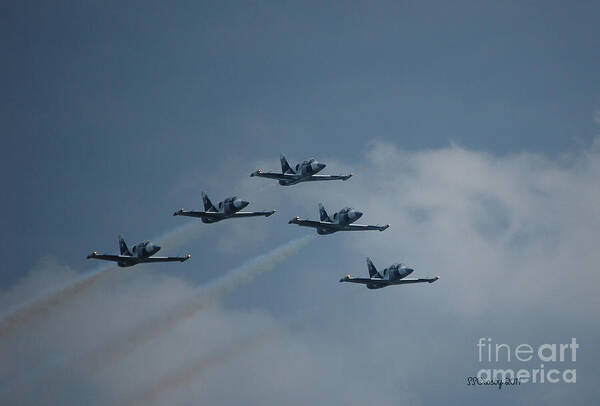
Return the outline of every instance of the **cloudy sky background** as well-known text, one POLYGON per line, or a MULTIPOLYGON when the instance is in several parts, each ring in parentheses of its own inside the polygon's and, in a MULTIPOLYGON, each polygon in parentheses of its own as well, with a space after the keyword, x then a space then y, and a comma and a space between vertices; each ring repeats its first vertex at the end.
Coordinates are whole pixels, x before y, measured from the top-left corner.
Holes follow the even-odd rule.
MULTIPOLYGON (((133 403, 282 404, 331 403, 423 404, 458 399, 467 404, 540 404, 589 403, 598 397, 598 278, 600 217, 600 118, 600 41, 597 5, 544 2, 491 4, 390 2, 322 5, 305 3, 133 4, 86 3, 2 5, 4 63, 0 67, 5 93, 0 109, 3 137, 2 257, 0 305, 4 311, 99 266, 84 258, 91 251, 116 252, 119 232, 131 243, 154 238, 195 220, 170 216, 177 208, 200 208, 202 189, 216 202, 235 193, 252 202, 248 209, 278 209, 272 218, 192 225, 161 252, 170 255, 192 253, 192 259, 184 264, 143 265, 112 274, 85 291, 22 323, 0 337, 0 396, 14 403, 82 404, 133 403), (258 255, 311 232, 286 223, 292 216, 316 217, 318 201, 332 212, 348 205, 365 212, 362 223, 393 225, 385 232, 336 234, 317 238, 281 264, 107 366, 96 368, 74 360, 68 370, 59 367, 162 313, 203 286, 258 255), (480 336, 511 345, 578 342, 577 384, 532 384, 505 390, 467 387, 465 378, 479 369, 475 344, 480 336), (281 187, 272 181, 247 177, 254 169, 276 170, 280 151, 293 163, 312 156, 327 163, 326 173, 355 173, 349 181, 281 187), (366 275, 365 256, 369 255, 380 269, 398 260, 410 264, 418 276, 441 275, 438 283, 372 291, 336 282, 345 274, 366 275)), ((498 364, 503 368, 522 368, 514 362, 498 364)), ((539 361, 524 366, 539 369, 539 361)))

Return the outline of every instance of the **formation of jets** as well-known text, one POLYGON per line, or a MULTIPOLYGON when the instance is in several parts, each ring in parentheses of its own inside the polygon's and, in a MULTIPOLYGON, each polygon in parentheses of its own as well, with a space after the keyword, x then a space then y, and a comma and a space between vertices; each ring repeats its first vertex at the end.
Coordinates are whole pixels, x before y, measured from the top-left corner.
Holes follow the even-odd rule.
MULTIPOLYGON (((326 211, 323 205, 319 203, 320 221, 303 219, 297 216, 287 223, 316 229, 317 234, 322 235, 330 234, 341 231, 366 231, 370 230, 383 231, 390 227, 390 224, 382 225, 370 225, 354 224, 358 219, 362 217, 363 213, 349 207, 344 208, 330 216, 326 211)), ((261 211, 241 211, 248 206, 249 202, 241 199, 237 196, 228 197, 215 206, 206 194, 202 192, 204 211, 179 209, 172 216, 183 216, 200 218, 203 223, 209 224, 232 218, 241 218, 262 216, 268 217, 274 214, 277 210, 261 211)), ((306 160, 296 165, 292 168, 285 157, 280 155, 281 173, 269 172, 264 172, 260 169, 250 174, 251 177, 260 177, 277 180, 281 186, 288 186, 310 181, 347 180, 354 174, 342 175, 323 175, 317 174, 327 166, 313 159, 306 160)), ((162 248, 147 241, 134 245, 130 251, 121 235, 119 241, 120 254, 99 254, 95 251, 88 255, 87 259, 96 259, 116 262, 119 267, 129 267, 141 263, 170 262, 184 262, 190 258, 191 254, 181 257, 165 257, 153 256, 162 248)), ((432 283, 438 280, 438 276, 431 278, 407 278, 414 270, 401 264, 394 264, 379 272, 368 257, 367 264, 369 272, 369 278, 355 278, 348 275, 339 281, 363 284, 369 289, 379 289, 387 286, 425 282, 432 283)))

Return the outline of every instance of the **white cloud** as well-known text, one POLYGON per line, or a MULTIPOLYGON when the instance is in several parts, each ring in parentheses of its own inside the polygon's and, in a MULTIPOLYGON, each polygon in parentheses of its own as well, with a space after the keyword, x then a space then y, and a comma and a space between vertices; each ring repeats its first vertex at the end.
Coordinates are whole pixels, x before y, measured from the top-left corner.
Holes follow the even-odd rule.
MULTIPOLYGON (((592 347, 600 336, 596 323, 599 251, 596 247, 600 230, 600 153, 596 147, 563 161, 525 153, 498 157, 453 145, 442 149, 408 152, 382 140, 369 143, 363 161, 350 163, 323 157, 329 173, 355 171, 350 181, 283 188, 260 179, 243 178, 235 190, 259 209, 275 207, 286 213, 271 217, 258 228, 268 247, 272 228, 294 230, 285 217, 291 213, 314 218, 319 200, 332 211, 349 204, 366 212, 361 222, 393 224, 387 231, 327 236, 304 252, 325 253, 287 262, 284 270, 287 276, 274 286, 266 276, 247 289, 261 292, 256 307, 215 306, 173 328, 105 370, 60 372, 27 388, 30 393, 14 399, 34 403, 78 403, 102 404, 122 400, 219 352, 226 354, 229 347, 236 354, 197 370, 190 379, 157 395, 159 403, 254 404, 342 403, 347 404, 425 404, 459 397, 471 402, 513 403, 519 397, 535 399, 549 388, 538 386, 484 393, 467 387, 464 378, 475 371, 474 340, 482 335, 517 342, 560 342, 575 336, 582 341, 582 361, 577 365, 582 381, 575 387, 556 386, 549 402, 593 400, 599 390, 584 382, 597 380, 598 351, 592 347), (374 291, 335 282, 349 270, 367 274, 363 258, 369 254, 380 268, 401 260, 415 267, 415 275, 441 275, 440 281, 430 285, 407 286, 374 291), (295 307, 302 321, 291 325, 284 320, 297 317, 277 312, 295 307), (266 332, 274 332, 260 345, 249 345, 266 332), (315 266, 298 268, 296 262, 315 266)), ((3 378, 26 375, 56 357, 85 351, 187 297, 196 287, 173 276, 134 271, 117 274, 82 297, 4 339, 0 345, 3 378)), ((29 295, 55 276, 71 272, 50 266, 33 271, 29 281, 0 297, 1 303, 10 303, 19 295, 29 295)), ((240 245, 253 234, 250 227, 231 234, 234 245, 240 245)))
MULTIPOLYGON (((600 259, 600 252, 595 249, 600 229, 600 154, 592 149, 569 161, 558 161, 531 154, 520 154, 498 157, 454 146, 437 150, 411 152, 403 151, 386 142, 376 141, 369 144, 366 161, 356 168, 356 176, 347 183, 345 193, 339 190, 331 194, 327 188, 309 189, 304 200, 346 202, 366 212, 360 222, 391 223, 393 227, 382 233, 368 233, 352 236, 355 252, 373 256, 382 267, 393 261, 401 260, 414 265, 419 274, 441 274, 443 285, 461 292, 460 297, 452 299, 452 306, 464 311, 486 312, 504 302, 525 305, 547 306, 555 312, 564 308, 555 298, 556 291, 562 289, 577 295, 580 306, 597 307, 600 303, 594 292, 600 278, 594 270, 600 259)), ((313 207, 307 214, 315 216, 316 211, 313 207)))

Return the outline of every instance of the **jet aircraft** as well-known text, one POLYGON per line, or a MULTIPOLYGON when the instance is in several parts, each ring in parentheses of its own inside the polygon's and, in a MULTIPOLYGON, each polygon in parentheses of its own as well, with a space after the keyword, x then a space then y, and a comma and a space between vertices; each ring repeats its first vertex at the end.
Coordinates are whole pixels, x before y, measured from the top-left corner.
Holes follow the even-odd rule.
POLYGON ((179 215, 183 216, 196 217, 201 218, 202 223, 214 223, 229 218, 237 218, 263 216, 268 217, 275 213, 277 210, 253 212, 242 212, 241 210, 247 206, 249 202, 241 200, 236 196, 230 197, 221 202, 215 207, 206 194, 202 191, 202 197, 204 205, 205 211, 186 211, 183 209, 178 210, 172 215, 176 216, 179 215))
POLYGON ((348 274, 338 282, 347 282, 365 284, 368 289, 378 289, 393 285, 409 284, 414 283, 423 283, 425 282, 432 283, 438 280, 439 276, 432 278, 405 278, 410 274, 414 271, 414 270, 401 264, 394 264, 385 269, 381 272, 377 271, 370 258, 367 258, 367 265, 369 272, 369 278, 358 278, 352 277, 348 274))
POLYGON ((320 221, 307 220, 296 217, 288 222, 290 224, 296 224, 300 226, 311 227, 316 228, 318 234, 322 235, 334 233, 338 231, 359 231, 374 230, 383 231, 390 227, 390 223, 384 226, 376 225, 368 225, 352 224, 361 217, 363 213, 347 207, 334 214, 330 218, 322 204, 319 204, 320 217, 320 221))
POLYGON ((318 162, 314 159, 306 160, 296 165, 293 169, 287 161, 284 155, 280 155, 281 169, 282 173, 270 172, 264 172, 260 169, 250 174, 251 178, 255 176, 279 180, 279 184, 283 186, 294 185, 301 182, 310 181, 346 180, 354 175, 351 173, 347 175, 318 175, 317 173, 325 168, 326 164, 318 162))
POLYGON ((117 262, 118 267, 129 267, 141 263, 168 262, 183 262, 189 259, 192 256, 189 254, 184 257, 154 257, 153 255, 159 251, 161 247, 153 244, 149 241, 146 241, 133 246, 131 252, 128 248, 122 236, 119 236, 120 255, 103 254, 99 254, 95 251, 86 257, 89 258, 117 262))

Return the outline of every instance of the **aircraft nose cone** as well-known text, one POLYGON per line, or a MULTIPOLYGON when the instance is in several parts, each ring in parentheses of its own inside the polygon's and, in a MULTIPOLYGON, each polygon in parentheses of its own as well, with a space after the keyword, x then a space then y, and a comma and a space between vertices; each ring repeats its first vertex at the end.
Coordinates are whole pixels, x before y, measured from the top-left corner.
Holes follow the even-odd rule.
POLYGON ((317 165, 319 170, 321 170, 325 168, 326 166, 326 164, 322 163, 318 163, 317 165))
POLYGON ((414 271, 414 269, 410 268, 406 268, 407 275, 413 273, 414 271))

